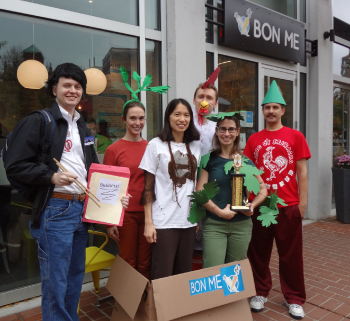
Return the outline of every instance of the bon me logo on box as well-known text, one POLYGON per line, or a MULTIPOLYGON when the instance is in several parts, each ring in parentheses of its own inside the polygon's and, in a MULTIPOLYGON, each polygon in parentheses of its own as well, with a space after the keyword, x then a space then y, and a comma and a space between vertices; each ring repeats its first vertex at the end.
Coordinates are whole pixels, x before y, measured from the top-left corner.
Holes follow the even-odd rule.
POLYGON ((204 278, 196 279, 189 281, 191 295, 196 295, 200 294, 219 290, 223 290, 225 296, 232 294, 237 293, 244 291, 244 287, 240 264, 233 265, 220 269, 220 274, 218 274, 204 278))

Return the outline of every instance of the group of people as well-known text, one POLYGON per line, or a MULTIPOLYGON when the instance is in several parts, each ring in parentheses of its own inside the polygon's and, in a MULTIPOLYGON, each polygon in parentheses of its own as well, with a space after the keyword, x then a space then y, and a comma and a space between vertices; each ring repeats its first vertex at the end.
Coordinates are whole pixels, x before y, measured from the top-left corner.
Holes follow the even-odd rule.
MULTIPOLYGON (((243 194, 248 198, 249 211, 237 212, 231 210, 232 190, 230 177, 224 172, 225 165, 241 152, 240 143, 240 120, 236 115, 219 117, 215 123, 204 117, 210 115, 218 103, 218 92, 214 84, 201 83, 195 90, 193 100, 194 109, 184 98, 173 99, 166 107, 163 126, 157 137, 148 142, 140 136, 146 120, 144 104, 136 99, 127 102, 123 108, 122 119, 126 126, 126 135, 106 148, 103 163, 108 165, 128 167, 131 173, 128 192, 121 200, 125 210, 123 226, 106 226, 108 235, 118 243, 121 257, 145 277, 152 280, 191 271, 193 253, 199 226, 203 231, 203 268, 214 266, 249 258, 253 272, 257 295, 250 300, 251 311, 262 312, 272 285, 269 264, 274 238, 280 255, 280 272, 281 286, 291 317, 301 319, 305 316, 302 307, 306 297, 303 274, 302 241, 302 221, 307 203, 307 177, 306 160, 311 157, 305 138, 300 132, 283 126, 281 120, 286 108, 284 100, 276 86, 271 86, 262 105, 266 128, 250 137, 243 152, 250 165, 265 172, 257 177, 261 189, 256 195, 243 190, 243 194), (206 215, 199 225, 191 223, 188 219, 191 204, 189 196, 193 191, 201 191, 205 184, 215 180, 221 191, 204 205, 206 215), (257 219, 260 205, 273 190, 288 205, 279 207, 278 224, 264 228, 257 219), (210 158, 197 177, 201 157, 210 153, 210 158)), ((18 147, 9 152, 9 161, 6 165, 7 174, 28 184, 35 184, 39 192, 34 204, 30 229, 33 237, 37 240, 42 282, 42 311, 44 320, 78 320, 77 309, 85 267, 85 247, 87 240, 87 226, 81 222, 85 196, 73 182, 76 177, 85 184, 91 162, 98 162, 93 145, 84 145, 84 137, 91 137, 91 132, 75 109, 86 89, 86 78, 84 72, 77 66, 67 63, 57 67, 48 80, 48 92, 56 98, 49 110, 57 123, 47 163, 38 162, 42 118, 34 114, 20 121, 13 132, 11 143, 18 147), (61 172, 53 161, 55 156, 70 172, 61 172), (65 143, 69 138, 71 147, 67 150, 65 143)))

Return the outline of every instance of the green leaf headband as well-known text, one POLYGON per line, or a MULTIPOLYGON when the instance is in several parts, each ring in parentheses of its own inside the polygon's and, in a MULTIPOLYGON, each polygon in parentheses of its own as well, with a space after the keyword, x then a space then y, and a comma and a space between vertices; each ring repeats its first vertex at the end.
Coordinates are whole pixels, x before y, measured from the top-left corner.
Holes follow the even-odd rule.
POLYGON ((153 75, 149 74, 145 77, 141 87, 141 82, 142 78, 138 75, 138 73, 134 71, 133 74, 133 79, 137 81, 138 89, 134 91, 130 86, 128 83, 128 73, 125 68, 121 65, 120 70, 121 75, 125 86, 131 93, 133 99, 130 100, 125 103, 123 107, 123 111, 122 112, 124 113, 125 106, 130 102, 133 101, 140 101, 138 98, 137 94, 141 91, 150 91, 161 94, 166 93, 170 87, 168 86, 162 86, 152 87, 146 88, 151 84, 152 80, 152 76, 153 75))
POLYGON ((222 120, 226 117, 230 117, 235 115, 238 119, 244 121, 244 117, 239 113, 243 111, 235 111, 233 112, 224 112, 216 114, 208 115, 210 116, 204 116, 209 120, 215 122, 217 122, 219 119, 222 120))

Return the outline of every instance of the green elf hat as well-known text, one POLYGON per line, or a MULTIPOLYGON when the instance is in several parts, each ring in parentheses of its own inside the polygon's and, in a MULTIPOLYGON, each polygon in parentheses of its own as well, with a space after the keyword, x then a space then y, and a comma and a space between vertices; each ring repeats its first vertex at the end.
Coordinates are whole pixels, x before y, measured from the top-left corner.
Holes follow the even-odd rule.
POLYGON ((209 120, 215 122, 219 121, 217 120, 222 120, 226 117, 236 116, 239 120, 244 121, 244 117, 240 114, 242 111, 236 111, 232 112, 223 112, 216 114, 211 114, 213 115, 204 116, 209 120))
POLYGON ((140 101, 138 98, 137 94, 141 91, 150 91, 155 92, 160 94, 167 93, 167 92, 170 87, 168 86, 162 86, 152 87, 146 88, 151 84, 152 80, 152 75, 148 74, 145 78, 141 86, 141 82, 142 78, 138 75, 138 73, 134 71, 133 74, 133 79, 137 81, 138 89, 134 91, 130 86, 128 83, 128 74, 126 70, 122 65, 120 69, 121 76, 125 86, 131 93, 133 99, 130 100, 125 103, 123 107, 122 113, 124 114, 124 111, 125 107, 129 102, 134 101, 140 101))
POLYGON ((275 80, 273 80, 268 91, 267 92, 265 97, 262 103, 262 106, 268 103, 277 103, 282 105, 286 105, 286 103, 277 84, 275 80))

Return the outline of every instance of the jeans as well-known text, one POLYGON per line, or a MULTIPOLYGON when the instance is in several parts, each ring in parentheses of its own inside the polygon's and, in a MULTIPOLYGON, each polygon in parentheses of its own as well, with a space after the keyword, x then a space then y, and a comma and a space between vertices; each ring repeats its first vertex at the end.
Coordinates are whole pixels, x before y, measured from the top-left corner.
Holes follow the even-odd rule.
POLYGON ((79 302, 82 284, 85 272, 85 250, 88 238, 88 231, 86 226, 82 221, 82 217, 84 206, 84 202, 51 198, 46 209, 42 213, 40 219, 40 229, 36 229, 30 228, 31 234, 38 244, 38 253, 42 286, 42 318, 46 321, 78 321, 77 307, 79 302))

